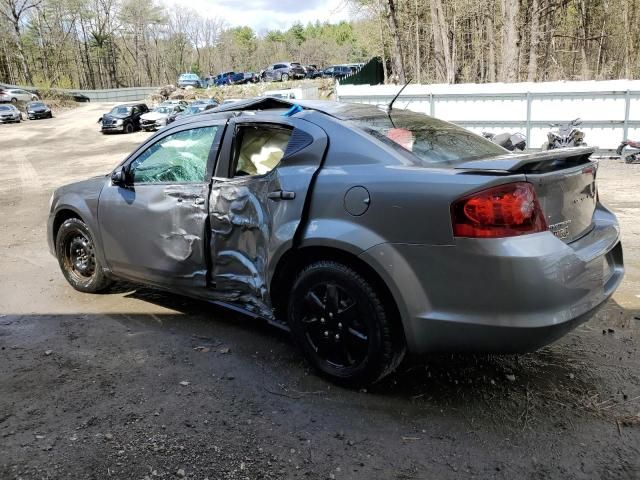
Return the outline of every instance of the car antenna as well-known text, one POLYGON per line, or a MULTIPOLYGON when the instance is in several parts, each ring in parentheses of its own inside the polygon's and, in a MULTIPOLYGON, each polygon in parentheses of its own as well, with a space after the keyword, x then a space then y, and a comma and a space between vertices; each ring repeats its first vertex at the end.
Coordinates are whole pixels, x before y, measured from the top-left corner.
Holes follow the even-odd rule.
POLYGON ((397 93, 386 107, 386 112, 394 128, 395 128, 395 125, 391 117, 391 113, 393 106, 394 103, 407 86, 411 83, 412 79, 413 78, 409 78, 408 80, 397 93))
POLYGON ((387 106, 386 109, 388 114, 392 111, 393 105, 394 103, 406 87, 411 83, 412 79, 410 77, 409 80, 402 87, 387 106))

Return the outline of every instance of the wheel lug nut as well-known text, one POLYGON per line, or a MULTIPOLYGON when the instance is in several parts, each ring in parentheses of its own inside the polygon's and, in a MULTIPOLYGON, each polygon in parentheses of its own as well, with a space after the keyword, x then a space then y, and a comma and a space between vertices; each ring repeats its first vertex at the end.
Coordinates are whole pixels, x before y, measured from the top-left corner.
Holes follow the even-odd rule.
POLYGON ((340 323, 337 324, 339 325, 337 325, 339 329, 342 329, 343 327, 344 326, 340 323))
POLYGON ((338 334, 335 335, 335 340, 338 341, 340 340, 340 335, 338 334))
POLYGON ((322 317, 320 320, 320 321, 323 325, 325 323, 325 319, 322 317))
POLYGON ((334 315, 332 315, 334 314, 330 312, 329 314, 329 318, 332 319, 334 315))
POLYGON ((329 332, 327 331, 325 331, 324 334, 325 337, 328 337, 329 336, 329 332))

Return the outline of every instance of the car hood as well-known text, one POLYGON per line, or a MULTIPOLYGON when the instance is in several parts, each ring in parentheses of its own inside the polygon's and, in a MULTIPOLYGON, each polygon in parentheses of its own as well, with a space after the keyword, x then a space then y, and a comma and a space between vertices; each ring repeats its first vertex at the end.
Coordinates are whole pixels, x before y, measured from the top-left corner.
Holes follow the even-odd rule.
POLYGON ((55 208, 57 199, 65 195, 78 195, 82 198, 86 199, 98 197, 105 183, 108 179, 108 175, 100 175, 81 181, 72 183, 62 186, 55 190, 54 195, 54 202, 51 208, 55 208))
POLYGON ((44 112, 48 110, 48 108, 46 107, 28 107, 29 112, 30 111, 39 112, 44 112))
POLYGON ((160 119, 165 118, 169 115, 168 114, 156 112, 150 112, 141 116, 142 121, 143 120, 156 120, 160 119))
POLYGON ((124 115, 118 115, 106 114, 102 116, 103 121, 111 120, 115 120, 128 118, 128 116, 124 115))

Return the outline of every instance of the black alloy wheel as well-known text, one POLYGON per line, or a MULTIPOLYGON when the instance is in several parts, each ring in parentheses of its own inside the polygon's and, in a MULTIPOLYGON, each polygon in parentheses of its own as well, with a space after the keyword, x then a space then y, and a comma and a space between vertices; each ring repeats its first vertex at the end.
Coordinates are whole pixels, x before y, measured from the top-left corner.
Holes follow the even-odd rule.
POLYGON ((335 382, 350 386, 358 386, 374 383, 395 369, 404 355, 405 350, 404 339, 390 318, 392 310, 386 305, 381 295, 364 277, 347 265, 332 261, 318 261, 306 267, 296 279, 290 299, 288 313, 290 326, 295 340, 311 364, 323 374, 335 382))

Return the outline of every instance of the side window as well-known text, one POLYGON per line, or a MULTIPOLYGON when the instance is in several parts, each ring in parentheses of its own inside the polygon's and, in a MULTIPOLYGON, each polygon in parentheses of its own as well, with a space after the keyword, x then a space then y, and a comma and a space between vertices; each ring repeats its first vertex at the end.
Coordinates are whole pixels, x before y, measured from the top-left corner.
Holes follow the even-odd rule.
POLYGON ((139 112, 138 108, 134 106, 132 110, 132 115, 137 115, 139 112))
POLYGON ((264 125, 240 126, 237 131, 234 150, 233 177, 252 175, 262 175, 268 173, 278 165, 284 154, 292 132, 289 128, 264 125))
POLYGON ((130 166, 130 172, 134 185, 161 183, 198 183, 205 182, 206 169, 209 155, 218 127, 212 126, 181 131, 165 137, 152 145, 132 162, 130 166))

